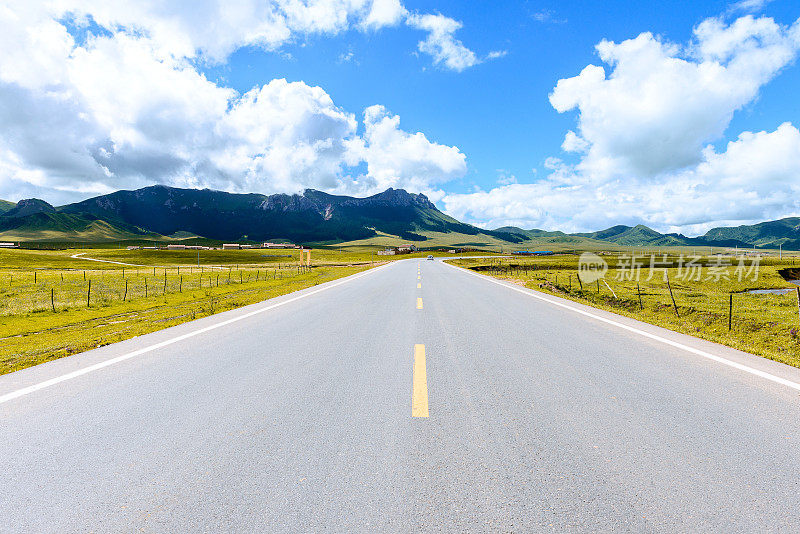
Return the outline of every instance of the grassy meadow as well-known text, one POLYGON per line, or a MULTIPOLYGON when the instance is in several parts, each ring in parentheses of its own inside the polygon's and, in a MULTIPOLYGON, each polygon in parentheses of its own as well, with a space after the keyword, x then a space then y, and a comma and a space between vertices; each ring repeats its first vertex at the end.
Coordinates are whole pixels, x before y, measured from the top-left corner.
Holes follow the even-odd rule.
POLYGON ((94 249, 56 251, 0 250, 0 374, 6 373, 220 312, 274 297, 362 271, 372 266, 371 254, 360 251, 327 251, 312 255, 312 268, 301 267, 297 250, 200 251, 201 265, 197 267, 197 251, 167 251, 94 249), (120 263, 104 263, 71 256, 82 253, 87 257, 120 263))
POLYGON ((800 327, 797 286, 787 281, 778 271, 789 269, 788 278, 800 279, 800 259, 764 257, 757 261, 758 275, 754 280, 752 271, 754 258, 746 258, 741 266, 738 258, 700 257, 691 268, 680 264, 678 255, 658 256, 651 273, 650 257, 637 257, 642 264, 637 281, 631 257, 612 254, 602 256, 609 266, 603 280, 588 282, 579 281, 579 256, 575 254, 561 254, 547 257, 532 257, 452 260, 454 264, 516 283, 532 289, 556 295, 653 324, 722 344, 800 368, 800 327), (791 289, 787 294, 751 294, 750 289, 791 289))

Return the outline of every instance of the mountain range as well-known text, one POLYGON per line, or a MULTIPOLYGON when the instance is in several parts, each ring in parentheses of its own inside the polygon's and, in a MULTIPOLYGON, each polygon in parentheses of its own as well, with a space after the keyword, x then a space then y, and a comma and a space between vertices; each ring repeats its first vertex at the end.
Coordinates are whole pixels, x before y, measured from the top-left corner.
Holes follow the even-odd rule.
POLYGON ((364 198, 328 194, 308 189, 302 194, 237 194, 210 190, 183 189, 157 185, 131 191, 123 190, 57 208, 40 199, 27 199, 14 203, 0 200, 0 239, 30 241, 83 241, 166 240, 200 236, 219 241, 252 241, 283 240, 311 244, 328 244, 348 242, 368 242, 378 237, 434 244, 446 235, 450 245, 512 245, 557 244, 579 247, 583 245, 609 243, 620 246, 713 246, 800 249, 800 216, 746 226, 714 228, 701 237, 690 237, 673 233, 663 234, 642 225, 632 226, 618 225, 601 231, 570 234, 558 231, 528 230, 508 226, 488 231, 459 221, 443 213, 424 195, 391 188, 381 193, 364 198))

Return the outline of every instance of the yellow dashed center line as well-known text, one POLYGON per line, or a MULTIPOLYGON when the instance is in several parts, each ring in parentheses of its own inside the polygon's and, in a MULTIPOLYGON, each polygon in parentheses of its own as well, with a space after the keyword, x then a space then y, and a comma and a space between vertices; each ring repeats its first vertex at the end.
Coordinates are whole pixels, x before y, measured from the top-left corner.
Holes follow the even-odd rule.
POLYGON ((417 303, 416 308, 421 310, 422 308, 423 310, 423 302, 421 297, 418 297, 417 299, 417 303))
POLYGON ((413 377, 412 394, 412 417, 422 417, 426 418, 429 416, 428 407, 428 396, 426 368, 425 346, 422 344, 415 344, 414 349, 413 377))
POLYGON ((417 285, 417 289, 421 289, 421 283, 418 283, 417 285))

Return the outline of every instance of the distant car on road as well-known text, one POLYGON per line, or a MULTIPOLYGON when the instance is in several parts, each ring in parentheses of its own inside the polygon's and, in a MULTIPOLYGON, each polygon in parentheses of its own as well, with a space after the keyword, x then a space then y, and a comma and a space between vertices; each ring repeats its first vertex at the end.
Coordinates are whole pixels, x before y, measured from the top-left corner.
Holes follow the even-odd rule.
POLYGON ((433 261, 434 260, 434 256, 432 255, 428 255, 427 258, 427 260, 433 261))

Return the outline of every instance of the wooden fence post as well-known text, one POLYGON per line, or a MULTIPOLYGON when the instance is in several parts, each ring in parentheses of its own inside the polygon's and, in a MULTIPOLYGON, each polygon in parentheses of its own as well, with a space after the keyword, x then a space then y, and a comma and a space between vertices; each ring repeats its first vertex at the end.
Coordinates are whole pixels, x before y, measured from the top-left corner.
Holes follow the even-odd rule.
POLYGON ((126 278, 125 281, 125 290, 123 298, 123 302, 127 301, 126 300, 128 289, 128 282, 126 278))
POLYGON ((639 284, 637 282, 637 290, 640 307, 640 310, 643 310, 643 306, 641 293, 639 284))
MULTIPOLYGON (((729 317, 728 326, 729 332, 732 328, 732 311, 733 297, 733 293, 729 293, 729 317)), ((797 289, 800 290, 800 288, 797 289)))
POLYGON ((88 282, 87 299, 87 307, 91 306, 90 305, 91 284, 91 278, 88 282))
POLYGON ((798 287, 797 290, 798 308, 798 318, 800 322, 800 287, 798 287))
POLYGON ((679 312, 672 292, 670 282, 669 284, 669 280, 667 277, 667 283, 669 291, 673 304, 675 312, 677 317, 680 318, 679 312))
POLYGON ((53 313, 55 313, 54 298, 54 290, 55 289, 51 288, 51 305, 53 313))

